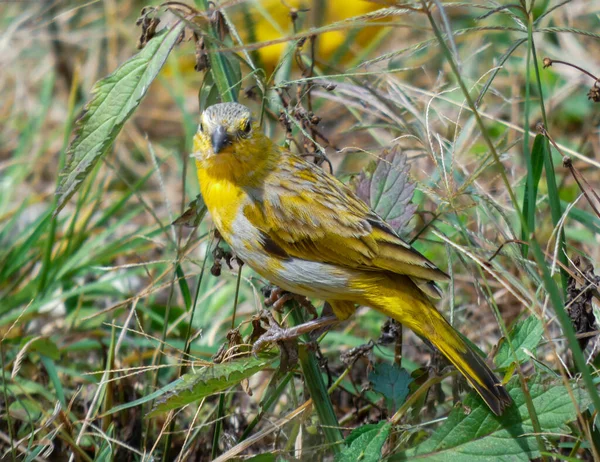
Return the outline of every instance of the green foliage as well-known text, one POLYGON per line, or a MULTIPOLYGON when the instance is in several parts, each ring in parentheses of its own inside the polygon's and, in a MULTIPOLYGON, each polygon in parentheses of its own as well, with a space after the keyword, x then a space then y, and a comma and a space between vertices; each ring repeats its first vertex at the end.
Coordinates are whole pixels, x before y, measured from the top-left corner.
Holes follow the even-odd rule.
POLYGON ((75 130, 75 137, 69 146, 67 162, 61 174, 61 179, 57 193, 58 197, 57 212, 61 210, 74 193, 80 188, 81 184, 101 157, 107 153, 125 123, 137 107, 161 69, 183 30, 184 23, 180 22, 170 30, 158 35, 148 42, 141 52, 123 64, 109 76, 97 82, 92 91, 93 97, 86 106, 83 114, 78 121, 75 130))
POLYGON ((196 371, 184 375, 177 380, 175 386, 169 383, 167 392, 161 395, 156 404, 149 417, 174 409, 179 408, 213 394, 221 392, 264 369, 273 365, 275 357, 243 357, 236 360, 205 366, 196 371))
MULTIPOLYGON (((516 354, 517 361, 520 363, 530 359, 530 354, 535 353, 535 349, 541 341, 543 333, 543 326, 541 321, 536 316, 532 315, 514 325, 509 335, 511 344, 516 354)), ((511 348, 506 339, 502 339, 497 353, 494 359, 496 364, 500 368, 509 368, 515 361, 511 348)))
POLYGON ((392 425, 384 420, 376 424, 367 424, 353 430, 344 442, 345 446, 340 454, 336 455, 336 462, 352 462, 356 461, 369 462, 376 462, 381 460, 381 454, 382 448, 390 433, 392 425))
POLYGON ((39 403, 33 400, 29 399, 23 399, 18 401, 14 401, 9 407, 9 412, 11 416, 17 419, 28 422, 34 422, 40 418, 42 414, 42 409, 39 403))
MULTIPOLYGON (((535 233, 535 213, 538 188, 541 177, 544 164, 544 157, 551 155, 548 151, 548 144, 546 139, 542 134, 538 134, 535 139, 531 153, 531 160, 532 174, 527 179, 523 201, 523 214, 526 219, 528 232, 535 233)), ((529 237, 525 235, 524 229, 522 237, 525 240, 529 237)))
POLYGON ((409 392, 409 386, 413 379, 405 369, 397 366, 397 364, 379 363, 374 366, 374 370, 369 373, 369 379, 374 391, 380 393, 385 397, 386 405, 391 412, 395 412, 404 402, 409 392))
MULTIPOLYGON (((404 453, 395 456, 390 460, 416 460, 439 461, 461 460, 468 461, 498 460, 509 461, 525 461, 541 456, 535 439, 531 417, 526 406, 524 393, 517 380, 513 380, 507 387, 515 403, 500 417, 493 416, 482 400, 472 393, 465 399, 463 406, 456 406, 443 424, 429 439, 404 453)), ((541 426, 545 432, 569 434, 569 430, 566 424, 576 419, 578 410, 587 408, 590 402, 589 395, 576 383, 570 383, 571 390, 567 389, 562 382, 554 380, 548 381, 538 377, 528 383, 529 393, 533 402, 541 426), (574 404, 571 393, 575 400, 574 404)))
POLYGON ((248 462, 274 462, 277 460, 274 454, 272 453, 267 453, 258 455, 245 459, 248 462))
POLYGON ((48 357, 52 359, 56 360, 60 359, 60 353, 57 346, 55 342, 50 339, 41 337, 38 337, 34 339, 23 339, 21 342, 22 347, 27 346, 27 350, 31 352, 36 352, 40 354, 48 357))

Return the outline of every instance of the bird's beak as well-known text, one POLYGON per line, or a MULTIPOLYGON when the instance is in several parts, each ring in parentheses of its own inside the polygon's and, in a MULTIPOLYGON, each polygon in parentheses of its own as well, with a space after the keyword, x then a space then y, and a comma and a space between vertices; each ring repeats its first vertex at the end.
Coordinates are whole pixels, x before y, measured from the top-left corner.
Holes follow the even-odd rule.
POLYGON ((225 127, 219 125, 214 131, 211 136, 211 142, 213 149, 213 153, 217 154, 224 149, 223 148, 230 144, 231 144, 231 139, 225 127))

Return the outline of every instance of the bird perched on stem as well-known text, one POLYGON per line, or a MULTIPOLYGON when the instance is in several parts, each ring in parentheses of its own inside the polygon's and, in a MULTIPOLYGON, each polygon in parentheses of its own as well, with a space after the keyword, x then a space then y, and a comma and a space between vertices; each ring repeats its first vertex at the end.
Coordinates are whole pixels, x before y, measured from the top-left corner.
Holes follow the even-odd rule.
MULTIPOLYGON (((505 389, 481 357, 468 346, 458 333, 436 309, 429 297, 439 297, 439 290, 434 281, 444 281, 449 277, 399 237, 396 232, 340 181, 317 166, 275 144, 262 133, 245 106, 235 103, 224 103, 211 106, 202 113, 199 129, 194 139, 194 153, 202 196, 218 230, 240 259, 269 281, 290 292, 328 301, 336 317, 323 318, 307 323, 307 330, 348 318, 355 310, 357 305, 367 306, 395 319, 435 345, 466 378, 495 414, 500 415, 512 401, 505 389)), ((297 326, 289 332, 297 334, 305 330, 297 326)))

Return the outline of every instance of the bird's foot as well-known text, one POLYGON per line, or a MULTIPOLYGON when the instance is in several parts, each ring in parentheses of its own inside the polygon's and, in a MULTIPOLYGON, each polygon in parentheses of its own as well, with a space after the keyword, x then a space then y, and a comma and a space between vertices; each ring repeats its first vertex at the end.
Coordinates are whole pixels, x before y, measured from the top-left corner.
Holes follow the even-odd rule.
POLYGON ((252 350, 253 355, 257 357, 258 353, 266 344, 276 342, 279 348, 281 356, 279 371, 284 372, 292 369, 298 360, 298 347, 296 337, 288 334, 290 329, 282 328, 280 324, 276 321, 270 311, 262 310, 256 317, 253 322, 257 322, 259 326, 261 321, 265 322, 269 327, 254 343, 252 350))
POLYGON ((286 291, 278 287, 274 287, 268 292, 268 296, 265 300, 265 305, 274 309, 278 312, 282 312, 284 305, 289 301, 294 300, 294 294, 286 291))
POLYGON ((265 301, 265 305, 274 309, 280 313, 283 309, 284 305, 288 302, 293 300, 297 302, 302 306, 307 309, 311 316, 315 319, 318 317, 317 311, 313 304, 304 296, 292 293, 275 286, 268 286, 263 289, 263 293, 266 297, 265 301))
POLYGON ((367 357, 372 351, 375 345, 375 343, 371 340, 366 344, 360 345, 340 354, 340 360, 349 367, 353 365, 359 358, 363 357, 367 357))
POLYGON ((262 310, 255 318, 258 323, 262 322, 266 324, 267 328, 254 343, 252 349, 253 354, 256 356, 263 347, 270 343, 286 340, 286 329, 281 327, 281 326, 274 318, 271 312, 267 310, 262 310))
POLYGON ((233 269, 232 261, 236 260, 235 261, 240 268, 243 264, 243 261, 238 258, 232 251, 224 249, 220 244, 222 239, 215 229, 215 236, 218 240, 217 244, 212 252, 213 260, 213 265, 210 270, 212 275, 217 277, 221 275, 222 261, 224 261, 230 270, 234 270, 233 269))
POLYGON ((338 322, 338 319, 334 315, 318 318, 290 328, 284 328, 280 326, 269 311, 263 310, 259 315, 260 320, 265 321, 268 326, 267 331, 260 336, 253 346, 253 352, 255 355, 268 343, 276 343, 280 345, 286 342, 295 341, 299 336, 327 326, 327 327, 338 322))

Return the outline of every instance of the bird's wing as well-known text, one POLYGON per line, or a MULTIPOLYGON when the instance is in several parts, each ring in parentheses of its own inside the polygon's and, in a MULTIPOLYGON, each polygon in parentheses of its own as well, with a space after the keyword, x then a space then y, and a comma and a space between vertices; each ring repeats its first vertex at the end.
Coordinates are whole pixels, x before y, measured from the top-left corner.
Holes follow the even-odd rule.
POLYGON ((295 257, 307 260, 330 263, 346 267, 388 271, 409 276, 427 293, 434 295, 436 287, 428 281, 445 280, 449 277, 422 255, 401 239, 393 229, 378 216, 345 185, 313 164, 291 154, 282 155, 281 161, 255 194, 255 202, 244 210, 246 217, 261 230, 264 249, 281 257, 295 257))

